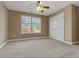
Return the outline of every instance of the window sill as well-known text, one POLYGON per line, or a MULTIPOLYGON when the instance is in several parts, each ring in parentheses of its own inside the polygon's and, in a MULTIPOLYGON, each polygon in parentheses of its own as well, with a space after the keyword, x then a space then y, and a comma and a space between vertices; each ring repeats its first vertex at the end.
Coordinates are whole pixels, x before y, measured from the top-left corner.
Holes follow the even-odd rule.
POLYGON ((41 32, 39 33, 20 33, 23 34, 41 34, 41 32))

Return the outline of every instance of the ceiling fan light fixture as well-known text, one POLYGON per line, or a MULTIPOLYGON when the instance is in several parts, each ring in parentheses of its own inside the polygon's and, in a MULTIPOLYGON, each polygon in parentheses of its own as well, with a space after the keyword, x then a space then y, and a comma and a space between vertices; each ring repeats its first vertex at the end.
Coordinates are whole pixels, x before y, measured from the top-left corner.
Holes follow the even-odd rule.
POLYGON ((35 10, 39 11, 40 9, 40 7, 36 7, 38 8, 35 10))
POLYGON ((37 9, 35 10, 40 11, 45 9, 41 6, 37 6, 37 9))
POLYGON ((43 3, 42 4, 41 0, 39 4, 42 5, 43 3))
POLYGON ((49 6, 44 6, 42 2, 38 1, 37 5, 37 9, 35 10, 43 12, 45 8, 46 9, 49 9, 49 6))

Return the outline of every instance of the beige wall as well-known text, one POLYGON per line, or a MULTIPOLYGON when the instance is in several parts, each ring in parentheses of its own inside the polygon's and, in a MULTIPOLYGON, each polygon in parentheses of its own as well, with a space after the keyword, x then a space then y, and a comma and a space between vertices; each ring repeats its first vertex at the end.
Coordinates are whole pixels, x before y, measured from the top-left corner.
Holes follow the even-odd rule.
POLYGON ((77 42, 79 42, 79 7, 77 7, 77 42))
MULTIPOLYGON (((32 37, 47 36, 49 35, 49 20, 48 19, 50 18, 47 16, 38 15, 34 14, 28 13, 16 11, 13 11, 9 10, 9 12, 3 2, 0 2, 0 44, 7 40, 7 35, 8 33, 8 37, 9 39, 18 38, 23 38, 32 37), (41 17, 42 21, 42 33, 38 34, 40 33, 36 34, 21 34, 21 24, 19 23, 21 23, 20 19, 21 21, 20 16, 22 15, 27 15, 37 17, 41 17), (8 22, 8 27, 7 25, 8 22)), ((64 12, 65 25, 64 23, 65 27, 65 41, 73 43, 71 42, 78 42, 79 40, 79 19, 78 21, 79 17, 78 14, 79 16, 79 7, 77 7, 73 5, 70 5, 60 10, 55 13, 50 15, 50 17, 53 16, 54 16, 60 13, 64 12)))
POLYGON ((57 15, 60 13, 64 13, 64 34, 65 32, 64 37, 65 35, 64 40, 67 42, 73 43, 79 41, 76 39, 78 39, 77 26, 77 22, 78 18, 77 20, 78 13, 77 10, 78 8, 73 5, 70 5, 60 10, 55 13, 50 15, 50 17, 57 15))
POLYGON ((78 26, 77 24, 78 20, 78 11, 76 10, 79 8, 73 5, 72 6, 72 41, 73 43, 78 42, 78 36, 77 31, 78 33, 77 29, 77 25, 78 26))
POLYGON ((61 13, 64 13, 64 21, 65 19, 64 23, 65 21, 64 28, 65 33, 64 31, 65 34, 63 35, 65 35, 64 40, 71 43, 74 42, 75 42, 79 41, 78 39, 79 37, 79 30, 78 32, 79 28, 79 24, 78 26, 79 19, 78 21, 79 17, 78 19, 79 12, 79 8, 73 5, 70 5, 58 11, 53 14, 52 13, 49 17, 40 15, 39 15, 28 13, 16 11, 9 10, 8 13, 9 11, 8 15, 9 19, 8 20, 8 37, 9 39, 18 38, 22 38, 35 37, 44 36, 48 36, 49 34, 49 20, 48 20, 50 16, 51 17, 57 15, 61 13), (41 17, 42 21, 42 33, 38 34, 21 34, 21 27, 20 22, 21 24, 20 20, 20 16, 23 15, 27 15, 37 17, 41 17))
POLYGON ((79 23, 78 19, 79 17, 78 17, 78 7, 75 6, 74 5, 71 5, 69 6, 65 9, 65 13, 66 15, 65 15, 65 23, 67 23, 65 27, 65 40, 69 42, 75 43, 78 42, 79 33, 78 33, 79 31, 78 31, 78 23, 79 23), (66 26, 68 26, 66 27, 66 26), (66 31, 66 30, 68 30, 66 31), (68 20, 68 21, 67 20, 68 20), (70 21, 69 20, 70 20, 70 21), (67 22, 66 22, 67 21, 67 22))
POLYGON ((49 23, 48 18, 47 16, 43 16, 29 13, 22 12, 9 10, 8 13, 9 11, 8 16, 8 38, 10 39, 19 38, 23 38, 34 37, 47 36, 48 36, 49 33, 47 32, 49 31, 48 28, 49 24, 47 23, 49 23), (29 34, 21 34, 21 15, 27 15, 25 16, 29 15, 28 16, 41 17, 42 21, 42 33, 32 34, 33 33, 29 34))
POLYGON ((8 37, 7 36, 8 32, 7 28, 8 30, 8 25, 7 27, 8 23, 7 25, 8 19, 8 11, 6 7, 3 2, 0 1, 0 44, 1 44, 6 41, 8 37))
POLYGON ((72 42, 72 9, 70 4, 69 6, 65 7, 64 10, 64 18, 65 22, 64 20, 65 24, 65 30, 64 28, 65 32, 65 41, 70 42, 72 42))

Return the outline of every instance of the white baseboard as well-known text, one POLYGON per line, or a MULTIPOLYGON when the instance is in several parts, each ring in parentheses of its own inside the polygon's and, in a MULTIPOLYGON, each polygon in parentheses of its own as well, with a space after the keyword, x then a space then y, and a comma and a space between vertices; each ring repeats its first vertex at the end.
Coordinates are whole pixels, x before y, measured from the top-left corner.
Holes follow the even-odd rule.
MULTIPOLYGON (((73 43, 65 41, 59 40, 57 41, 60 41, 70 45, 73 45, 73 43)), ((52 39, 54 38, 49 38, 52 39)), ((56 40, 58 39, 54 39, 56 40)))
POLYGON ((25 38, 15 39, 7 40, 10 41, 14 41, 23 40, 27 40, 32 39, 30 40, 35 39, 39 39, 48 37, 49 36, 44 36, 42 37, 37 37, 25 38))
POLYGON ((73 42, 73 44, 75 44, 79 43, 79 42, 73 42))
POLYGON ((6 41, 0 45, 0 48, 4 47, 3 46, 7 44, 8 40, 6 41))
POLYGON ((65 41, 62 41, 65 43, 71 45, 73 45, 73 43, 65 41))
POLYGON ((26 40, 32 39, 36 39, 47 38, 49 36, 45 36, 41 37, 37 37, 27 38, 16 39, 8 40, 1 44, 0 47, 1 48, 5 45, 6 45, 8 41, 16 41, 20 40, 24 40, 28 39, 26 40))
MULTIPOLYGON (((48 36, 43 36, 45 37, 38 37, 26 38, 16 39, 8 40, 1 44, 0 47, 1 48, 5 45, 6 45, 8 41, 16 41, 21 40, 32 39, 39 39, 44 38, 48 38, 53 39, 48 36)), ((70 43, 72 42, 62 41, 63 42, 67 44, 71 45, 79 43, 79 42, 74 42, 70 43)))
POLYGON ((67 43, 71 45, 78 44, 79 42, 74 42, 70 43, 72 42, 66 42, 65 40, 65 43, 67 43))

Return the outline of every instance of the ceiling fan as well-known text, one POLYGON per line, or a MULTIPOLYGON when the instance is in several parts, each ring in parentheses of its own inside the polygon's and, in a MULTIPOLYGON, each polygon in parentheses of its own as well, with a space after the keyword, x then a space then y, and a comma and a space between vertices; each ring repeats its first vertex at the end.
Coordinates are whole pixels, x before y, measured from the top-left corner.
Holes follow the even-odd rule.
POLYGON ((38 1, 37 4, 37 11, 45 12, 44 11, 44 9, 49 9, 50 7, 45 5, 40 1, 38 1))

